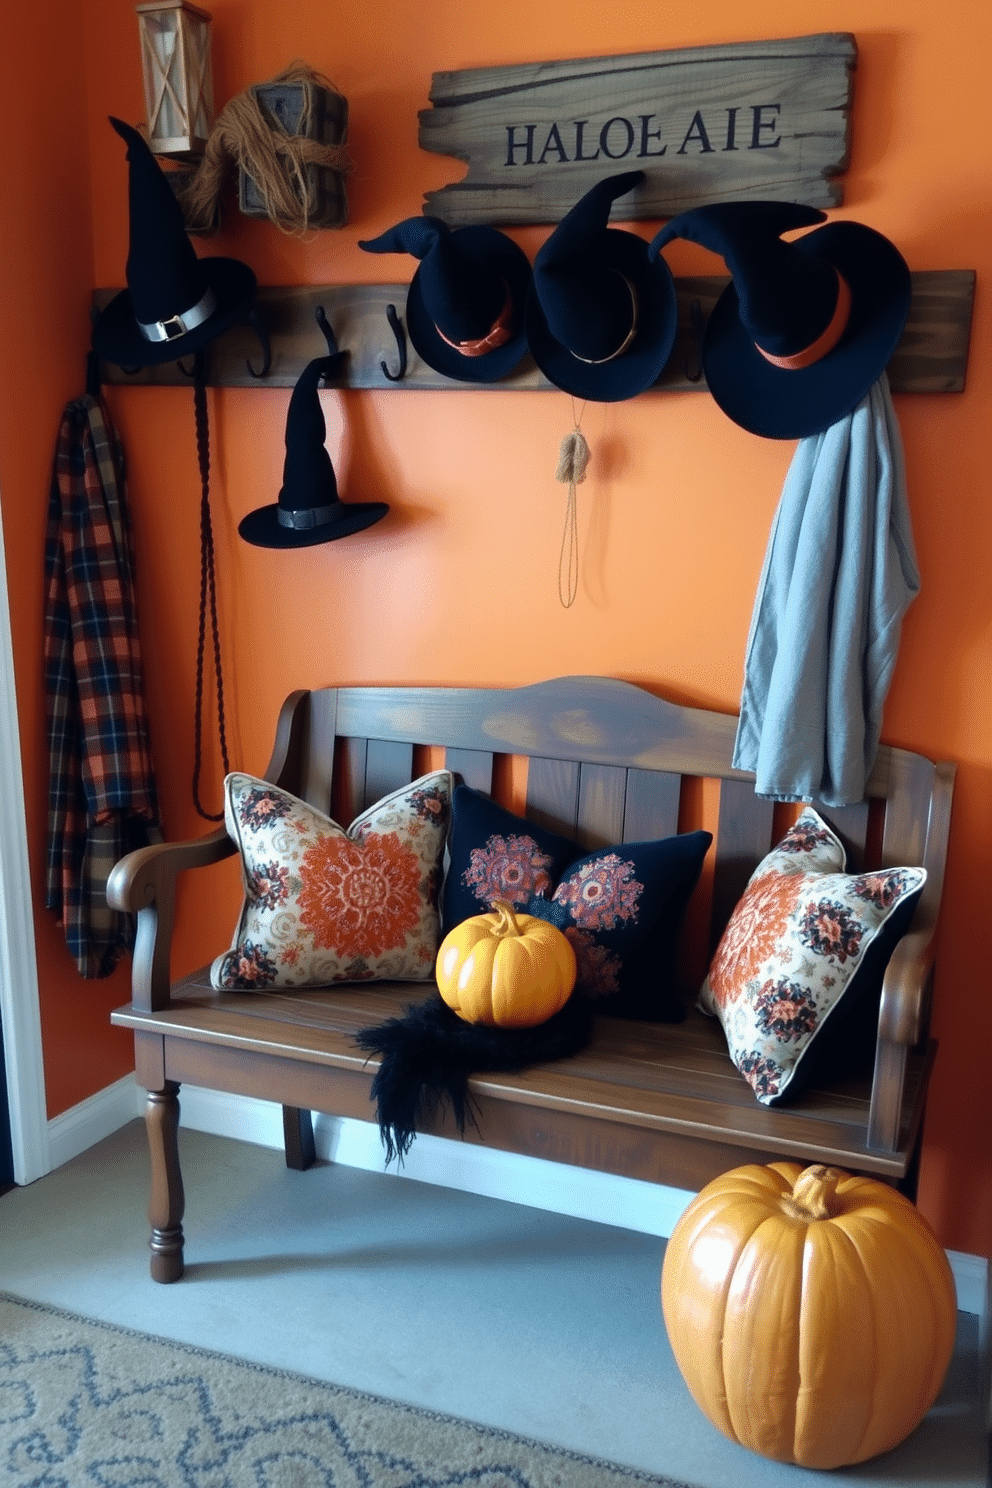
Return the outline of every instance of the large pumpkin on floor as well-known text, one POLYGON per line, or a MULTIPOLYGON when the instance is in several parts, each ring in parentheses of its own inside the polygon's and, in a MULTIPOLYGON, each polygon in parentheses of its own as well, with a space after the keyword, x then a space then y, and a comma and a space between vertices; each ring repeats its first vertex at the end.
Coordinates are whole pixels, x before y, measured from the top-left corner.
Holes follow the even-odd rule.
POLYGON ((436 980, 442 999, 466 1022, 509 1028, 534 1026, 548 1020, 566 1004, 576 980, 576 958, 571 945, 561 930, 540 918, 515 911, 507 902, 497 900, 495 912, 471 917, 453 928, 443 940, 436 960, 436 980))
POLYGON ((825 1167, 784 1162, 736 1168, 708 1184, 683 1212, 668 1243, 662 1271, 662 1308, 673 1352, 690 1392, 709 1420, 735 1442, 774 1460, 823 1469, 861 1462, 896 1446, 917 1426, 940 1392, 953 1349, 956 1320, 956 1291, 947 1258, 926 1221, 906 1198, 884 1183, 825 1167))

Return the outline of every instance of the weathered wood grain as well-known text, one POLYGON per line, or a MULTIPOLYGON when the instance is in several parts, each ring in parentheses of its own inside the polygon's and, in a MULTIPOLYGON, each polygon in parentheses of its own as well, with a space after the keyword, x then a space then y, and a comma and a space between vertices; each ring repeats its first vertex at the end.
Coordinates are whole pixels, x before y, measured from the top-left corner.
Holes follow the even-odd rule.
POLYGON ((604 174, 637 168, 646 171, 645 184, 616 204, 614 215, 625 220, 661 218, 713 201, 776 198, 827 208, 843 200, 839 174, 846 168, 849 152, 849 122, 857 48, 852 34, 836 33, 775 40, 435 73, 430 93, 431 107, 420 112, 421 148, 467 161, 466 177, 426 196, 425 211, 454 225, 475 222, 510 224, 555 222, 604 174))
MULTIPOLYGON (((209 386, 258 387, 292 387, 309 360, 325 354, 326 345, 316 319, 317 306, 323 306, 341 349, 350 353, 337 386, 364 389, 463 389, 467 387, 428 367, 409 346, 407 375, 401 382, 391 382, 382 369, 383 360, 391 371, 397 363, 395 342, 386 317, 386 306, 392 303, 403 318, 408 285, 395 284, 267 287, 258 291, 257 304, 271 342, 272 364, 266 379, 253 378, 248 366, 260 367, 258 339, 247 325, 236 325, 205 350, 205 375, 209 386)), ((913 273, 913 294, 907 326, 888 370, 893 392, 950 392, 964 390, 967 367, 975 280, 974 270, 924 270, 913 273)), ((727 276, 687 276, 676 279, 679 318, 674 350, 651 392, 707 390, 698 359, 698 333, 728 281, 727 276)), ((127 372, 112 363, 101 363, 101 379, 108 385, 189 386, 191 378, 174 362, 127 372)), ((476 391, 557 391, 527 356, 516 373, 494 384, 472 385, 476 391)), ((101 310, 118 290, 100 288, 94 292, 94 307, 101 310)))
POLYGON ((958 392, 964 390, 975 286, 975 270, 921 270, 913 274, 913 293, 910 315, 899 345, 888 367, 889 384, 894 390, 906 392, 958 392))

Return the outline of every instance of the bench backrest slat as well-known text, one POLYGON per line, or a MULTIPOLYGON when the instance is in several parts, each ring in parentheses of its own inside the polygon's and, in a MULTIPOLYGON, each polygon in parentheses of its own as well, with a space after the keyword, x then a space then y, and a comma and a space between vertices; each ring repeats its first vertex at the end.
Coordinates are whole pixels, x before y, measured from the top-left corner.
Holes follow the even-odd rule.
POLYGON ((901 751, 893 751, 892 770, 894 787, 885 817, 881 852, 883 866, 893 866, 908 862, 923 863, 926 845, 930 802, 935 773, 933 763, 920 756, 901 751))
POLYGON ((632 768, 627 771, 623 837, 624 842, 647 841, 674 835, 678 829, 682 777, 677 774, 632 768))
POLYGON ((368 807, 392 792, 410 783, 415 777, 413 762, 415 748, 411 742, 369 739, 367 745, 363 809, 368 807))
POLYGON ((773 802, 755 794, 752 783, 726 779, 721 786, 713 886, 711 948, 715 947, 721 933, 753 872, 772 844, 773 802))
POLYGON ((528 772, 526 814, 528 818, 551 831, 574 837, 576 833, 578 820, 580 764, 570 759, 548 759, 539 757, 530 759, 528 772))
POLYGON ((621 767, 583 765, 580 770, 578 816, 576 836, 582 845, 590 851, 623 841, 627 770, 621 767))
POLYGON ((367 740, 363 738, 346 738, 338 740, 336 751, 336 774, 334 800, 338 803, 333 813, 343 826, 348 826, 364 809, 365 803, 367 740))
POLYGON ((466 785, 487 795, 492 794, 494 761, 493 752, 453 748, 447 748, 445 754, 445 766, 460 778, 466 785))
POLYGON ((814 802, 813 806, 829 821, 846 848, 846 871, 857 872, 863 868, 868 837, 870 804, 866 801, 856 805, 838 808, 825 806, 822 802, 814 802))
POLYGON ((307 724, 305 736, 301 741, 300 785, 296 793, 326 814, 331 812, 333 773, 341 768, 341 761, 335 758, 337 747, 337 689, 328 688, 310 693, 307 714, 307 724))

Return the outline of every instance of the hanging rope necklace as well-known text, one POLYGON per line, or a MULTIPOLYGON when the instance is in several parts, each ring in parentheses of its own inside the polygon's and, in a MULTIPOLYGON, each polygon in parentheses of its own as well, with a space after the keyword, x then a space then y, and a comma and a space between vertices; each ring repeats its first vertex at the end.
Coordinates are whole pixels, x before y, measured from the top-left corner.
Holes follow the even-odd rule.
POLYGON ((576 598, 578 577, 578 546, 576 486, 585 480, 590 451, 580 426, 586 406, 585 402, 576 418, 574 396, 571 400, 573 428, 561 441, 555 479, 569 485, 558 571, 558 590, 560 602, 564 608, 570 607, 576 598))

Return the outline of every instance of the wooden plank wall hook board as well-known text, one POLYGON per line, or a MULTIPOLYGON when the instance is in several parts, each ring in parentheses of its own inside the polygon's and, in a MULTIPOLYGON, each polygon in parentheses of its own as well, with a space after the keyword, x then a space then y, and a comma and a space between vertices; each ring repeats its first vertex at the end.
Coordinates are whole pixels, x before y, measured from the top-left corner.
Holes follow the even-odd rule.
POLYGON ((419 142, 423 149, 467 161, 466 177, 426 196, 424 211, 453 225, 555 223, 598 179, 623 170, 643 169, 647 178, 642 187, 616 204, 615 215, 626 220, 662 219, 713 201, 770 199, 788 200, 822 208, 839 205, 844 197, 838 176, 847 168, 856 40, 849 32, 728 45, 434 73, 429 97, 431 107, 420 112, 419 142))
MULTIPOLYGON (((468 384, 451 380, 423 363, 409 344, 407 372, 399 381, 390 378, 381 363, 395 370, 398 346, 386 312, 392 304, 404 322, 407 284, 264 287, 257 292, 258 312, 269 334, 272 358, 269 374, 261 381, 250 374, 247 363, 258 356, 258 341, 249 325, 236 325, 205 349, 205 378, 210 386, 259 387, 293 387, 305 364, 323 352, 323 340, 316 317, 317 305, 323 306, 340 348, 350 353, 337 386, 364 389, 519 391, 554 389, 528 357, 514 375, 496 383, 468 384)), ((887 371, 893 392, 950 392, 964 390, 976 274, 971 270, 914 271, 911 306, 905 330, 887 371)), ((676 278, 679 315, 677 337, 671 356, 652 392, 706 390, 705 378, 698 377, 697 333, 729 279, 724 275, 676 278)), ((189 386, 189 380, 174 361, 128 373, 111 363, 101 363, 101 381, 111 385, 189 386)), ((119 290, 103 288, 94 291, 93 308, 101 310, 119 290)))

